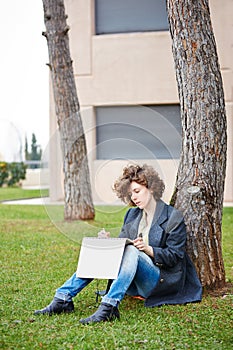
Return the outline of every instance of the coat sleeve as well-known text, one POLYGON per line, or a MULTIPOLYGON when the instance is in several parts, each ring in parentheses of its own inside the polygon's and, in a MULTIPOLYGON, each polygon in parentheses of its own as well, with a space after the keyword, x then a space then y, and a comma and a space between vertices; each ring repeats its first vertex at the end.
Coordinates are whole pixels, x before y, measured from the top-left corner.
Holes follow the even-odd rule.
POLYGON ((175 266, 180 260, 184 258, 186 241, 186 228, 183 219, 180 214, 175 214, 177 215, 171 217, 168 221, 163 233, 160 246, 152 246, 154 254, 154 258, 153 258, 155 265, 156 265, 162 268, 171 267, 175 266))
POLYGON ((123 226, 122 224, 121 230, 118 237, 121 238, 128 238, 127 235, 125 228, 125 224, 127 220, 128 214, 129 216, 130 208, 126 213, 124 217, 123 226))
POLYGON ((137 232, 133 229, 131 228, 134 226, 135 220, 138 216, 138 210, 134 208, 130 208, 126 213, 124 219, 123 225, 121 229, 121 231, 119 235, 120 238, 127 238, 134 239, 137 232))

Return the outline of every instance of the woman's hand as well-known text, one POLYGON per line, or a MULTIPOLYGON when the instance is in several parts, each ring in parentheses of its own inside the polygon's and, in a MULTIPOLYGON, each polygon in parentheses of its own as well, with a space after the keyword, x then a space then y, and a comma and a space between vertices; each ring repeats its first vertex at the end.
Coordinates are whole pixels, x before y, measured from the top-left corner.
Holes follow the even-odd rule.
POLYGON ((153 250, 151 246, 145 244, 142 237, 139 237, 134 240, 134 246, 141 251, 145 252, 148 256, 153 257, 154 255, 153 250))
POLYGON ((98 232, 98 238, 109 238, 110 236, 110 232, 105 231, 104 227, 102 230, 98 232))

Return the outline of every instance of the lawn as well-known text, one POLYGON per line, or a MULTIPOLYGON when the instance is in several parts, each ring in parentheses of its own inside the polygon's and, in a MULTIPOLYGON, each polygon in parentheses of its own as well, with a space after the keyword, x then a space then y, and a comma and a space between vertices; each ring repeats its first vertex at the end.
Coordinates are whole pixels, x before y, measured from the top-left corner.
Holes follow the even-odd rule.
POLYGON ((24 199, 33 198, 44 197, 48 196, 48 190, 46 189, 24 189, 17 187, 7 187, 5 188, 0 188, 0 202, 5 201, 13 200, 24 199))
MULTIPOLYGON (((54 211, 43 206, 31 206, 5 205, 1 204, 0 209, 0 217, 2 282, 1 295, 1 349, 13 350, 20 349, 46 349, 50 350, 81 349, 138 349, 179 350, 186 349, 229 350, 233 348, 232 315, 232 309, 233 299, 230 293, 217 297, 204 296, 202 303, 180 306, 165 306, 158 308, 145 308, 142 301, 126 297, 120 305, 121 320, 107 323, 85 326, 79 324, 79 319, 88 315, 96 310, 95 292, 97 288, 102 289, 106 286, 106 281, 93 282, 78 296, 74 299, 75 307, 75 312, 69 315, 41 316, 34 316, 33 311, 44 306, 50 302, 53 297, 56 288, 75 271, 78 257, 83 230, 91 229, 96 233, 99 227, 106 227, 112 232, 116 227, 120 226, 125 210, 118 207, 97 207, 97 213, 95 222, 89 222, 86 227, 70 225, 61 221, 62 207, 56 207, 54 211), (66 235, 70 227, 76 236, 66 235)), ((233 244, 233 208, 225 208, 223 219, 223 251, 228 282, 233 280, 233 260, 232 256, 233 244)))

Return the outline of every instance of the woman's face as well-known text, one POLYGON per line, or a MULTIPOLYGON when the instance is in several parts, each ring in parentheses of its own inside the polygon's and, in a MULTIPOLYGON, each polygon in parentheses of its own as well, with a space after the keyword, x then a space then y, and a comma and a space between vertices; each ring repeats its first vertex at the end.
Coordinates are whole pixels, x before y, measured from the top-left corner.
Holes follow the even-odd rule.
POLYGON ((135 205, 141 209, 143 209, 147 207, 153 197, 150 190, 146 187, 146 186, 138 184, 138 183, 134 181, 130 184, 129 188, 130 196, 132 201, 135 205))

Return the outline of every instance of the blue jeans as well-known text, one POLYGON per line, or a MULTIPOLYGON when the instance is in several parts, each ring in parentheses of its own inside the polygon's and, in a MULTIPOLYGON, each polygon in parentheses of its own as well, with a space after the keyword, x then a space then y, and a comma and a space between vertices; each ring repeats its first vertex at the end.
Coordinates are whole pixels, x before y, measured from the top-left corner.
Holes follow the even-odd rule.
MULTIPOLYGON (((139 295, 145 298, 149 296, 153 288, 155 288, 158 282, 160 274, 159 268, 153 264, 151 258, 144 253, 140 251, 132 245, 127 245, 124 252, 120 269, 117 279, 114 280, 107 294, 103 297, 102 302, 117 306, 124 296, 126 294, 133 296, 139 295)), ((94 279, 82 278, 77 277, 75 272, 74 275, 61 286, 56 292, 55 297, 67 301, 71 301, 73 297, 77 295, 80 291, 90 283, 94 279)))

